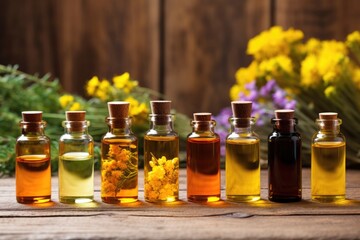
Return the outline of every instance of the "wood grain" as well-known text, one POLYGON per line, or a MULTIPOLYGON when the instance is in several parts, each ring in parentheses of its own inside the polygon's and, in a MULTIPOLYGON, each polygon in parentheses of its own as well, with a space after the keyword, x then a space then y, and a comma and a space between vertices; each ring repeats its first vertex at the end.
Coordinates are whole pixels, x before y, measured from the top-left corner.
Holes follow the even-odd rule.
POLYGON ((360 5, 358 0, 320 0, 316 1, 308 0, 298 1, 276 0, 275 11, 275 23, 286 28, 292 27, 302 29, 306 38, 314 37, 322 39, 330 39, 345 40, 347 35, 353 31, 360 29, 360 5))
POLYGON ((159 0, 134 0, 130 1, 114 0, 99 1, 95 0, 79 0, 75 1, 69 0, 56 1, 48 0, 8 0, 1 1, 0 20, 0 28, 4 34, 0 39, 0 46, 4 46, 0 54, 0 64, 19 64, 21 69, 26 72, 44 74, 48 72, 61 79, 64 89, 72 93, 84 94, 84 84, 95 74, 101 78, 109 78, 126 71, 130 72, 132 77, 139 80, 141 85, 156 89, 158 85, 158 57, 159 53, 158 30, 158 8, 159 0))
POLYGON ((166 0, 165 33, 165 92, 174 102, 174 107, 190 116, 195 112, 209 111, 217 115, 221 108, 229 105, 229 90, 235 81, 234 75, 237 69, 241 66, 247 65, 250 61, 249 57, 245 55, 248 40, 255 35, 269 26, 269 1, 265 0, 248 1, 228 0, 214 0, 210 2, 205 0, 186 0, 182 1, 166 0))
MULTIPOLYGON (((224 200, 216 203, 202 204, 191 203, 186 201, 186 173, 184 168, 180 173, 180 201, 172 204, 160 205, 143 202, 143 170, 139 175, 139 201, 135 203, 119 205, 103 204, 100 199, 100 177, 98 172, 95 176, 95 198, 96 202, 82 205, 68 205, 59 203, 57 195, 57 177, 52 177, 52 203, 41 205, 23 205, 15 202, 15 178, 0 179, 0 239, 24 238, 29 239, 116 239, 358 239, 360 235, 359 221, 360 217, 360 192, 359 171, 353 170, 347 170, 347 200, 340 204, 321 204, 310 201, 310 169, 303 169, 303 202, 283 204, 268 202, 267 197, 267 173, 265 169, 261 173, 261 194, 262 200, 254 203, 231 203, 224 200)), ((224 170, 222 176, 222 196, 224 197, 224 170)))

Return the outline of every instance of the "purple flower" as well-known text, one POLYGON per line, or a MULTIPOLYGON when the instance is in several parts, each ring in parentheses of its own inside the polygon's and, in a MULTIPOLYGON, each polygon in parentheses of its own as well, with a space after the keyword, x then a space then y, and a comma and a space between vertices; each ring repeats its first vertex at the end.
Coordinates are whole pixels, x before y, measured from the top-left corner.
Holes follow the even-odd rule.
POLYGON ((290 100, 292 101, 287 102, 284 107, 286 109, 295 109, 296 105, 296 101, 294 100, 290 100))
POLYGON ((286 105, 287 101, 286 96, 286 92, 283 90, 279 88, 278 87, 274 94, 272 94, 272 98, 275 104, 279 106, 281 108, 282 108, 286 105))
POLYGON ((270 80, 262 87, 261 87, 260 91, 260 95, 264 97, 269 95, 271 92, 277 85, 275 80, 270 80))
POLYGON ((232 111, 230 107, 229 107, 222 109, 220 113, 218 114, 220 115, 214 116, 214 120, 216 121, 218 125, 222 125, 224 126, 228 125, 228 120, 231 116, 232 115, 232 111))

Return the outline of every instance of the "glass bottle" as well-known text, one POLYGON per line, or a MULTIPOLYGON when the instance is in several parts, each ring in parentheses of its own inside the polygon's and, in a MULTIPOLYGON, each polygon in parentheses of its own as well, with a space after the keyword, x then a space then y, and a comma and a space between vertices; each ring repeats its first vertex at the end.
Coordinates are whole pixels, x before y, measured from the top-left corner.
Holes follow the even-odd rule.
POLYGON ((50 151, 50 140, 44 133, 44 129, 46 125, 46 122, 42 120, 42 111, 24 111, 22 114, 22 120, 20 123, 22 130, 22 135, 16 139, 16 198, 18 203, 32 204, 33 203, 43 203, 51 201, 51 165, 50 160, 51 156, 50 151))
POLYGON ((220 137, 214 132, 214 128, 217 123, 211 119, 211 113, 194 113, 194 119, 191 123, 193 130, 187 137, 187 197, 189 201, 200 202, 212 202, 220 200, 220 137))
POLYGON ((94 189, 94 143, 92 138, 88 133, 89 122, 85 120, 86 111, 66 111, 66 120, 62 122, 66 132, 60 137, 59 146, 59 200, 63 203, 85 203, 93 201, 94 189))
POLYGON ((271 121, 273 125, 273 131, 268 138, 268 163, 269 183, 268 181, 269 200, 277 202, 289 202, 300 201, 302 197, 302 180, 301 149, 301 136, 296 130, 297 119, 294 116, 294 110, 283 109, 285 110, 275 110, 275 117, 271 121))
POLYGON ((260 151, 259 145, 260 141, 258 136, 252 129, 255 123, 255 119, 251 117, 252 102, 248 101, 233 101, 232 104, 233 117, 230 118, 231 128, 231 133, 226 137, 226 192, 227 200, 241 202, 255 201, 260 199, 260 151))
POLYGON ((129 117, 129 102, 108 102, 109 117, 107 117, 106 121, 109 127, 109 130, 102 139, 101 146, 101 198, 103 202, 110 203, 126 203, 138 201, 138 148, 137 139, 131 130, 131 120, 129 117))
POLYGON ((150 114, 150 128, 144 137, 144 190, 145 200, 149 202, 159 203, 166 202, 173 202, 178 200, 179 194, 179 141, 178 134, 173 130, 172 115, 170 114, 171 106, 171 101, 150 101, 152 114, 150 114))
POLYGON ((311 191, 312 199, 321 202, 333 202, 345 199, 345 178, 346 146, 345 138, 340 131, 341 119, 337 118, 337 113, 327 112, 319 114, 319 118, 316 122, 319 128, 318 132, 314 134, 312 141, 311 168, 311 191))

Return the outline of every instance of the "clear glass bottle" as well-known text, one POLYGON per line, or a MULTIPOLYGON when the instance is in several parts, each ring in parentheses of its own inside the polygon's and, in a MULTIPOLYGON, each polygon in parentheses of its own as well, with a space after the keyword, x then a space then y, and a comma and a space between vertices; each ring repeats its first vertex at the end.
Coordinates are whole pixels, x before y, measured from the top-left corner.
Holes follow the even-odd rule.
POLYGON ((227 200, 239 202, 245 202, 260 200, 260 149, 259 145, 260 141, 258 135, 252 130, 255 123, 255 119, 251 117, 252 102, 248 101, 233 101, 232 103, 233 117, 229 118, 231 125, 231 133, 226 137, 226 192, 227 200))
POLYGON ((93 201, 94 191, 94 143, 92 138, 88 133, 89 122, 85 120, 85 111, 66 111, 66 121, 62 122, 66 132, 60 137, 59 144, 59 200, 63 203, 85 203, 93 201))
POLYGON ((194 119, 191 123, 193 130, 187 137, 187 197, 189 201, 200 202, 214 202, 220 200, 221 193, 220 190, 220 144, 220 137, 214 132, 214 128, 217 123, 211 119, 211 113, 194 113, 194 119))
POLYGON ((43 203, 51 201, 51 167, 50 140, 44 133, 46 122, 42 120, 42 111, 24 111, 22 114, 22 120, 20 123, 22 130, 22 135, 17 138, 16 145, 16 198, 18 203, 32 204, 33 203, 43 203))
POLYGON ((321 202, 331 202, 340 201, 345 199, 345 179, 346 171, 345 173, 346 161, 346 139, 340 131, 341 119, 337 118, 337 113, 329 112, 319 113, 319 117, 316 121, 319 128, 318 132, 314 134, 312 141, 311 168, 311 191, 312 199, 321 202))
POLYGON ((281 202, 289 202, 300 201, 302 197, 302 180, 301 145, 301 136, 296 130, 297 119, 294 116, 294 110, 284 110, 275 110, 275 117, 271 121, 273 125, 273 131, 268 138, 268 174, 269 180, 268 184, 269 196, 268 195, 270 201, 281 202))
POLYGON ((146 201, 155 203, 172 202, 178 200, 179 194, 179 141, 178 134, 173 130, 172 115, 170 114, 171 106, 171 101, 151 101, 151 106, 152 114, 150 114, 150 129, 144 137, 144 193, 146 201))
POLYGON ((109 130, 102 139, 101 146, 101 198, 103 202, 110 203, 127 203, 137 201, 138 197, 138 144, 137 139, 131 130, 131 120, 129 117, 129 102, 108 102, 109 116, 106 120, 109 127, 109 130))

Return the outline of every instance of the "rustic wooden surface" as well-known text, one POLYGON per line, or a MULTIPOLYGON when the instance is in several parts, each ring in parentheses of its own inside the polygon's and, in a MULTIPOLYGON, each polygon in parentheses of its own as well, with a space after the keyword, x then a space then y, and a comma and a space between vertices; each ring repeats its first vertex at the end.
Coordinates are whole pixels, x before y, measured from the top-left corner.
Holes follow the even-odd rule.
POLYGON ((281 0, 133 0, 75 0, 0 0, 0 7, 0 64, 19 64, 22 71, 43 74, 50 72, 54 77, 59 77, 66 91, 75 94, 84 94, 84 84, 94 75, 104 78, 110 78, 114 75, 129 71, 134 79, 139 80, 141 85, 162 91, 170 97, 178 111, 191 115, 194 111, 208 111, 217 114, 221 108, 229 105, 229 88, 235 81, 235 72, 240 67, 249 65, 250 59, 246 54, 247 43, 250 38, 273 25, 280 25, 286 28, 295 27, 304 31, 306 38, 314 37, 343 40, 352 30, 359 30, 360 22, 360 5, 358 0, 305 0, 301 1, 281 0))
MULTIPOLYGON (((181 201, 166 205, 159 205, 143 202, 143 171, 140 172, 140 181, 139 201, 131 204, 117 205, 105 204, 101 202, 99 191, 100 182, 98 173, 95 179, 95 198, 96 202, 83 205, 66 205, 58 202, 57 193, 57 178, 53 177, 53 202, 42 205, 24 205, 16 203, 14 187, 15 183, 15 178, 0 179, 0 239, 19 239, 23 238, 32 239, 54 239, 58 238, 65 239, 187 239, 331 239, 360 239, 360 170, 347 170, 347 199, 344 203, 332 204, 321 204, 310 201, 310 170, 306 168, 303 172, 303 201, 296 203, 272 203, 267 200, 267 173, 264 169, 261 174, 262 182, 261 200, 254 203, 233 203, 222 201, 216 203, 202 204, 190 203, 186 201, 186 186, 185 169, 180 172, 180 195, 181 201)), ((224 197, 224 187, 221 195, 224 197)))

